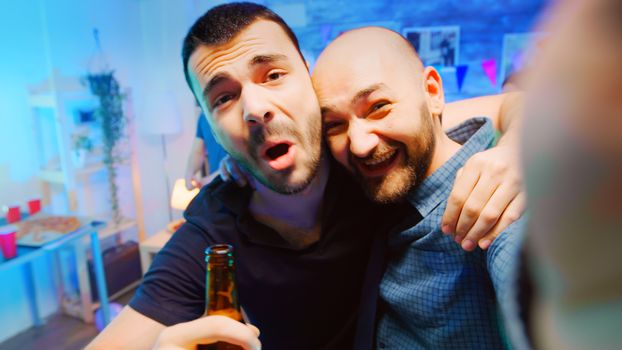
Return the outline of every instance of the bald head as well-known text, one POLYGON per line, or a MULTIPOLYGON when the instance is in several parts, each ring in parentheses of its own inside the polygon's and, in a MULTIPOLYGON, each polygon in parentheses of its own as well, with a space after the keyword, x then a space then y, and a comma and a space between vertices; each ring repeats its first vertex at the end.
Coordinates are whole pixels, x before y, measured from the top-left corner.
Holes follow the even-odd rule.
POLYGON ((317 60, 315 68, 315 72, 322 74, 326 73, 326 71, 359 62, 365 62, 376 61, 388 64, 398 64, 400 68, 404 68, 411 69, 417 72, 423 72, 423 65, 415 50, 409 42, 400 34, 388 29, 380 27, 365 27, 348 31, 342 34, 326 47, 317 60))

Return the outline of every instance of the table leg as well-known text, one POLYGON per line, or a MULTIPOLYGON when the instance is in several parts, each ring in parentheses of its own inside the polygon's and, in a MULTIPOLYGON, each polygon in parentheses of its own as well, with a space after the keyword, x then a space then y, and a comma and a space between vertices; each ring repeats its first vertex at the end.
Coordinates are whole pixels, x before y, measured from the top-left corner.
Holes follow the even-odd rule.
POLYGON ((76 271, 78 279, 78 284, 81 310, 81 316, 85 323, 93 323, 93 303, 91 295, 91 289, 89 281, 89 278, 86 249, 87 250, 86 242, 86 237, 82 237, 74 242, 74 247, 76 267, 76 271))
POLYGON ((24 275, 26 287, 26 291, 34 326, 42 326, 43 324, 38 306, 35 287, 35 279, 33 267, 31 262, 27 262, 24 266, 24 275))
POLYGON ((95 275, 97 288, 100 301, 100 309, 102 313, 104 327, 110 323, 110 314, 108 294, 107 289, 104 268, 101 249, 97 230, 95 230, 90 234, 93 259, 93 264, 95 275))

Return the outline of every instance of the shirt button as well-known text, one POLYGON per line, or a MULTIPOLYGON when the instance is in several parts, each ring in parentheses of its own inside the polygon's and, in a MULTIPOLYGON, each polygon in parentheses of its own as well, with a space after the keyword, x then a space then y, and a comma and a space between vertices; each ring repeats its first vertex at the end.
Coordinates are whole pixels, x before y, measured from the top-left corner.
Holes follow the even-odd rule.
POLYGON ((386 344, 384 342, 380 341, 378 344, 379 348, 382 349, 386 348, 386 344))

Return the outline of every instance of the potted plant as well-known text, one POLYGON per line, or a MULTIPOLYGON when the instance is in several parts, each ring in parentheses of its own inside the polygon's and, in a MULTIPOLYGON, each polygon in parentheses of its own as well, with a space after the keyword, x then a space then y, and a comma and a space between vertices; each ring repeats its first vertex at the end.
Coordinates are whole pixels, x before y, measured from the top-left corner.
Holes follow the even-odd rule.
POLYGON ((103 161, 108 173, 108 185, 110 194, 112 218, 114 223, 118 225, 122 219, 122 215, 120 211, 118 193, 118 187, 116 183, 117 173, 116 167, 122 159, 118 149, 119 142, 125 137, 124 131, 126 123, 126 118, 123 112, 123 104, 124 96, 121 92, 113 71, 105 71, 100 73, 91 73, 86 76, 86 80, 90 89, 91 93, 98 97, 99 101, 99 106, 95 111, 95 117, 101 128, 102 132, 103 154, 103 161))

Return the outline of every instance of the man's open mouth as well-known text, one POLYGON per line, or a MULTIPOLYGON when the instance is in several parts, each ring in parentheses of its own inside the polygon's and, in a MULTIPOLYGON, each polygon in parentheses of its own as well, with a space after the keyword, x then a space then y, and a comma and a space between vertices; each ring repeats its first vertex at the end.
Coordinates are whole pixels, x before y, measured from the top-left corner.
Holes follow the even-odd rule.
POLYGON ((290 145, 286 143, 280 143, 278 144, 273 146, 267 149, 265 153, 267 157, 271 160, 275 160, 284 155, 287 154, 289 149, 290 145))
POLYGON ((387 152, 380 156, 375 157, 371 159, 366 160, 357 162, 359 170, 363 176, 368 177, 375 177, 384 175, 392 168, 396 161, 400 153, 398 149, 394 149, 389 152, 387 152))
POLYGON ((263 157, 271 168, 278 171, 286 169, 294 165, 295 157, 296 146, 289 142, 284 141, 282 142, 277 142, 269 143, 265 149, 263 153, 263 157))

